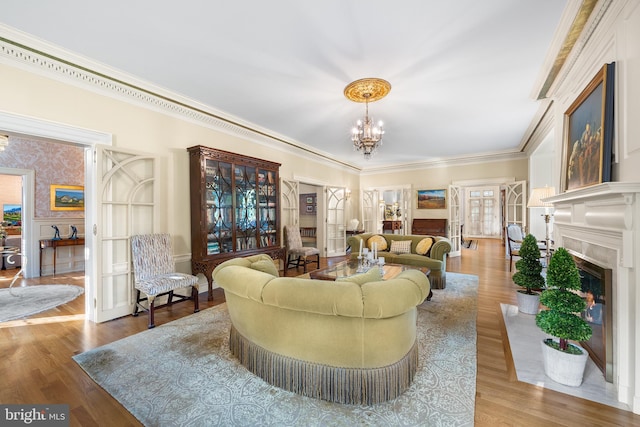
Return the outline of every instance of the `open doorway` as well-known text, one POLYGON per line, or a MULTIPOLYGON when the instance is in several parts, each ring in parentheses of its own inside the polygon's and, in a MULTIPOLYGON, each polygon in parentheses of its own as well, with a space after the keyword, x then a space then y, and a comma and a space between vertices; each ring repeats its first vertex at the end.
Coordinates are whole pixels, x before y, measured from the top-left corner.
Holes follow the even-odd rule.
POLYGON ((299 185, 299 227, 302 240, 303 246, 319 248, 319 244, 318 235, 323 233, 318 233, 318 202, 322 195, 322 187, 301 183, 299 185))
MULTIPOLYGON (((97 183, 97 179, 93 163, 84 161, 99 144, 112 145, 112 135, 107 133, 85 129, 7 112, 0 112, 0 123, 2 123, 2 132, 11 138, 25 138, 37 141, 52 141, 56 142, 65 141, 65 145, 82 149, 83 154, 82 161, 79 165, 70 164, 66 159, 58 164, 57 169, 66 168, 80 168, 83 175, 83 181, 79 184, 84 184, 87 199, 85 212, 86 218, 82 222, 82 233, 84 233, 86 223, 93 222, 91 202, 97 183)), ((35 170, 26 169, 10 170, 24 177, 24 197, 22 229, 22 239, 24 243, 24 251, 29 260, 39 260, 39 239, 54 235, 45 236, 46 232, 52 233, 50 224, 35 221, 34 208, 36 197, 35 170)), ((91 265, 85 264, 82 280, 85 288, 84 306, 86 315, 89 320, 98 321, 97 311, 96 307, 101 303, 101 297, 97 290, 97 279, 91 265)), ((82 259, 86 261, 100 256, 96 253, 97 244, 91 233, 86 233, 87 241, 85 247, 81 249, 82 259)), ((39 262, 28 262, 26 272, 28 277, 37 277, 39 272, 39 262)), ((6 163, 0 163, 0 173, 7 169, 16 167, 15 162, 7 156, 2 156, 6 163)), ((3 154, 12 149, 11 140, 9 146, 3 154)), ((37 190, 47 193, 50 189, 46 188, 37 190)), ((49 200, 47 195, 44 200, 49 200)))
POLYGON ((22 229, 23 179, 22 175, 4 174, 0 174, 0 258, 0 278, 12 277, 22 266, 22 251, 23 246, 22 229))

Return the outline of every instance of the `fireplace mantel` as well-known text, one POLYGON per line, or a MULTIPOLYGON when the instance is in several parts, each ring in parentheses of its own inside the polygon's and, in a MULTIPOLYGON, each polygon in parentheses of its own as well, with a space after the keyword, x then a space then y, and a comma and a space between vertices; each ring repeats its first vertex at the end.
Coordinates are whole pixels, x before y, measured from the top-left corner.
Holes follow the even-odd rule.
POLYGON ((640 262, 637 255, 640 249, 640 183, 630 182, 610 182, 563 193, 544 200, 553 203, 553 237, 556 247, 564 247, 603 267, 612 269, 613 275, 612 307, 613 311, 613 356, 614 384, 618 393, 618 400, 629 405, 635 413, 640 413, 640 371, 635 367, 640 365, 640 353, 636 351, 640 343, 640 328, 636 327, 636 313, 640 312, 640 292, 636 291, 640 283, 640 262))
POLYGON ((559 194, 548 198, 544 200, 555 203, 560 202, 578 200, 586 201, 592 199, 597 199, 603 197, 608 197, 614 195, 625 195, 637 193, 640 193, 640 183, 622 182, 608 182, 559 194))

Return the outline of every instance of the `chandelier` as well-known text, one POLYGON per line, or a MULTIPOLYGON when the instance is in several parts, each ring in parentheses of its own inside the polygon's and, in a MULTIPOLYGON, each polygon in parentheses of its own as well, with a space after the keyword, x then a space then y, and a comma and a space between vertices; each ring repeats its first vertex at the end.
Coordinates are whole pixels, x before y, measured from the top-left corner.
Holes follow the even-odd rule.
POLYGON ((381 120, 375 125, 373 119, 369 117, 368 110, 368 106, 369 102, 374 102, 386 96, 391 89, 390 83, 385 80, 377 78, 363 78, 355 81, 347 85, 344 90, 344 94, 346 98, 352 101, 365 103, 365 115, 363 120, 358 120, 352 131, 351 141, 353 142, 354 150, 363 152, 365 159, 370 159, 371 155, 375 153, 377 149, 382 143, 382 138, 384 134, 383 123, 381 120))

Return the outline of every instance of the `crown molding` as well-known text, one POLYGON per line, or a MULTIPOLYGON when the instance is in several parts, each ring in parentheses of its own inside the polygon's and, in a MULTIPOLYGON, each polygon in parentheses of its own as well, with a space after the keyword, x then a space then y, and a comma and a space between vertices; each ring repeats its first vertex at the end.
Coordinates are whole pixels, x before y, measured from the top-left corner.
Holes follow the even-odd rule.
POLYGON ((414 171, 420 171, 428 169, 479 164, 526 159, 528 155, 520 151, 503 151, 499 152, 493 152, 481 153, 460 157, 440 158, 422 162, 408 163, 389 165, 364 169, 361 173, 362 176, 382 174, 383 173, 398 173, 414 171))
POLYGON ((532 98, 541 99, 552 97, 557 87, 561 86, 575 65, 578 59, 614 0, 570 0, 564 12, 547 57, 542 68, 543 72, 539 76, 533 89, 532 98))
POLYGON ((523 152, 492 152, 461 157, 436 159, 420 162, 389 165, 364 169, 357 165, 337 159, 332 155, 233 116, 115 69, 81 56, 17 30, 4 24, 0 24, 0 63, 78 87, 186 121, 280 151, 303 157, 343 171, 365 175, 442 167, 483 163, 524 158, 523 152))
POLYGON ((0 63, 11 66, 84 89, 168 115, 265 146, 305 157, 332 167, 352 172, 359 172, 360 168, 353 164, 336 159, 329 154, 283 136, 188 98, 94 61, 88 59, 0 23, 0 63))

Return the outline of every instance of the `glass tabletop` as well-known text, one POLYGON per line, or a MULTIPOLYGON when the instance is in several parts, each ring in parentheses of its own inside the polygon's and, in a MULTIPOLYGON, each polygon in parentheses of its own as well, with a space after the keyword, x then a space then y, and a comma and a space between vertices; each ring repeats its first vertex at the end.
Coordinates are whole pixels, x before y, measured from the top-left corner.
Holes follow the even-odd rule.
MULTIPOLYGON (((357 271, 358 269, 358 264, 357 260, 347 260, 327 267, 310 272, 311 279, 328 280, 334 281, 337 279, 351 276, 362 273, 357 271)), ((428 268, 408 265, 387 263, 383 267, 383 279, 388 280, 394 278, 403 271, 413 269, 417 269, 428 275, 430 271, 428 268)))

